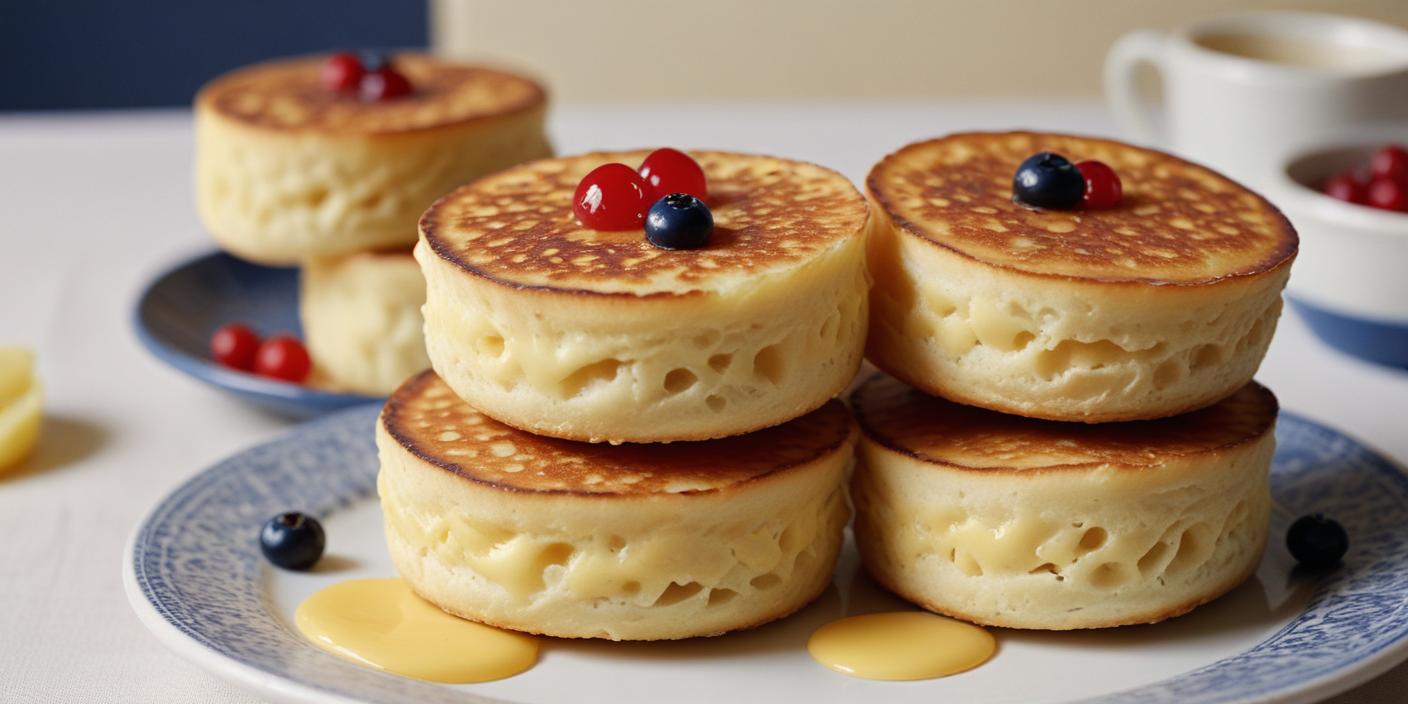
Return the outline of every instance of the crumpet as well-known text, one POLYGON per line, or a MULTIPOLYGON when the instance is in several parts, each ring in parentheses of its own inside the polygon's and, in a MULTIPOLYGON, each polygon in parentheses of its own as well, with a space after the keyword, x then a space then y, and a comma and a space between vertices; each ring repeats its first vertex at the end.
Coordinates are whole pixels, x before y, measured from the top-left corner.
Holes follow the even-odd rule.
POLYGON ((637 640, 674 639, 718 634, 782 618, 816 598, 829 583, 848 514, 843 488, 855 441, 854 423, 839 400, 783 425, 744 436, 706 442, 615 446, 543 438, 510 428, 476 412, 430 371, 412 378, 386 402, 376 433, 381 465, 378 481, 389 551, 401 575, 419 595, 453 614, 496 626, 553 636, 637 640))
POLYGON ((1267 201, 1217 173, 1166 154, 1102 139, 1017 132, 958 134, 908 146, 880 161, 866 182, 877 212, 868 255, 875 282, 867 356, 874 364, 926 392, 1003 412, 1045 419, 1100 422, 1164 417, 1209 405, 1237 391, 1254 376, 1275 329, 1298 238, 1288 221, 1267 201), (1115 208, 1103 210, 1037 210, 1012 201, 1012 174, 1027 156, 1051 150, 1076 161, 1094 159, 1110 164, 1123 180, 1124 198, 1115 208))
POLYGON ((458 185, 504 167, 551 154, 544 132, 546 95, 540 86, 525 77, 487 68, 453 63, 418 54, 397 54, 392 63, 414 86, 411 95, 380 102, 367 102, 326 89, 319 80, 324 57, 310 57, 262 63, 228 73, 207 84, 196 97, 196 198, 202 222, 222 247, 243 258, 270 265, 292 265, 313 257, 337 256, 365 249, 413 245, 416 219, 433 200, 458 185))
POLYGON ((1093 425, 1033 420, 964 406, 922 394, 889 377, 876 374, 853 392, 852 404, 863 432, 851 491, 856 507, 855 538, 868 571, 891 591, 927 609, 977 623, 1002 627, 1060 630, 1150 623, 1182 614, 1231 590, 1254 572, 1267 539, 1270 508, 1268 474, 1274 448, 1275 397, 1254 382, 1215 405, 1181 416, 1152 421, 1093 425))
POLYGON ((715 228, 709 246, 689 251, 662 250, 648 243, 641 229, 605 233, 583 227, 574 218, 571 199, 580 179, 604 162, 639 163, 647 152, 601 153, 538 161, 494 174, 446 195, 424 214, 416 255, 427 279, 426 342, 433 368, 462 399, 501 422, 542 435, 596 442, 651 442, 718 438, 776 425, 816 409, 843 390, 860 367, 867 313, 863 234, 870 214, 865 200, 842 175, 814 165, 770 157, 716 152, 693 152, 707 176, 715 228))
POLYGON ((300 315, 304 340, 316 371, 330 387, 375 396, 388 395, 411 375, 430 367, 423 340, 421 308, 425 300, 425 282, 409 248, 398 250, 375 250, 334 258, 321 258, 308 261, 300 271, 300 315))

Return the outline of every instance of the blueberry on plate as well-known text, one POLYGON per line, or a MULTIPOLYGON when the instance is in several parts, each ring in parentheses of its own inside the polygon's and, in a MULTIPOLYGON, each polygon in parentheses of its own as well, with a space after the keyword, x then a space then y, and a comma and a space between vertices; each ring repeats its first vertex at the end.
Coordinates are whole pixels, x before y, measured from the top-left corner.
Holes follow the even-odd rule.
POLYGON ((1348 534, 1340 523, 1319 513, 1299 517, 1288 529, 1286 540, 1287 548, 1297 561, 1308 568, 1319 569, 1333 566, 1339 563, 1347 551, 1349 542, 1348 534))
POLYGON ((713 218, 710 210, 701 200, 692 195, 683 193, 674 193, 658 199, 649 209, 644 224, 645 233, 649 242, 657 247, 674 250, 695 249, 707 245, 713 230, 713 218))
POLYGON ((1014 175, 1013 184, 1013 195, 1015 200, 1028 206, 1050 209, 1070 209, 1080 204, 1084 196, 1086 187, 1085 180, 1078 168, 1063 156, 1050 152, 1040 152, 1023 161, 1014 175))
POLYGON ((261 551, 268 560, 277 566, 292 570, 308 570, 319 560, 325 548, 325 532, 317 520, 298 512, 287 512, 274 517, 265 523, 260 534, 261 551))

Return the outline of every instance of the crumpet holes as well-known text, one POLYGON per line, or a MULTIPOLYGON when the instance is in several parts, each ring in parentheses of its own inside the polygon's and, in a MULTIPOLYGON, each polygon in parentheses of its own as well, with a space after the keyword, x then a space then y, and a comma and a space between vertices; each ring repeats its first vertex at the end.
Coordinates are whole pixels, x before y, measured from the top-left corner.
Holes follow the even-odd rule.
POLYGON ((505 350, 505 342, 502 336, 495 334, 482 336, 478 339, 477 346, 480 354, 487 357, 496 358, 500 358, 503 354, 505 350))
POLYGON ((733 359, 733 355, 729 353, 712 354, 708 359, 708 366, 717 373, 721 374, 725 373, 732 363, 733 359))
POLYGON ((754 375, 775 385, 781 384, 784 378, 785 368, 785 361, 780 343, 761 348, 755 355, 753 362, 754 375))
POLYGON ((665 376, 663 385, 666 392, 673 395, 681 393, 693 387, 699 378, 691 370, 684 368, 677 368, 672 370, 665 376))
POLYGON ((1137 561, 1137 567, 1141 574, 1148 575, 1158 573, 1165 567, 1164 562, 1170 550, 1168 543, 1160 541, 1151 546, 1137 561))
POLYGON ((682 585, 678 583, 671 582, 655 601, 652 606, 670 606, 694 597, 703 590, 703 586, 697 582, 690 582, 682 585))
POLYGON ((764 591, 772 589, 782 584, 782 578, 776 574, 768 573, 754 578, 750 580, 750 586, 757 590, 764 591))
POLYGON ((619 360, 612 358, 601 360, 581 367, 562 380, 560 387, 563 396, 570 397, 578 395, 587 387, 599 383, 606 383, 614 380, 624 364, 619 360))
POLYGON ((1099 549, 1104 546, 1108 539, 1108 534, 1106 530, 1098 526, 1087 529, 1082 535, 1078 545, 1078 550, 1080 555, 1084 555, 1099 549))
POLYGON ((1107 562, 1099 565, 1091 572, 1090 581, 1094 587, 1105 589, 1117 587, 1125 583, 1129 579, 1122 564, 1111 562, 1107 562))
POLYGON ((1195 566, 1203 560, 1203 554, 1202 524, 1198 524, 1183 531, 1178 543, 1177 550, 1165 570, 1170 573, 1177 573, 1185 571, 1195 566))
POLYGON ((711 590, 706 603, 706 607, 713 607, 726 604, 734 599, 739 594, 731 589, 721 588, 711 590))
POLYGON ((1226 357, 1224 348, 1220 345, 1212 344, 1206 344, 1198 347, 1195 352, 1192 360, 1191 369, 1195 371, 1206 369, 1222 364, 1226 357))

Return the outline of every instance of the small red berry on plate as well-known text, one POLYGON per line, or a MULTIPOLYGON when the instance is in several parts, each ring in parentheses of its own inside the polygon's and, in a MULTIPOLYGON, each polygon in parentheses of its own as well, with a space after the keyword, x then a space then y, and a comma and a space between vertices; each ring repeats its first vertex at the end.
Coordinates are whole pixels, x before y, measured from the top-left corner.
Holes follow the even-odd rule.
POLYGON ((626 230, 640 227, 644 221, 646 212, 653 201, 647 197, 648 186, 636 171, 621 163, 608 163, 595 168, 582 179, 574 193, 573 210, 580 223, 584 226, 599 230, 626 230))
POLYGON ((379 102, 393 99, 409 95, 412 91, 412 86, 408 79, 390 64, 386 64, 379 68, 365 74, 360 80, 360 97, 365 102, 379 102))
POLYGON ((1342 172, 1326 180, 1322 186, 1323 193, 1338 200, 1361 205, 1367 203, 1367 188, 1365 183, 1358 178, 1351 172, 1342 172))
POLYGON ((321 71, 321 79, 325 88, 331 91, 342 93, 356 93, 365 72, 363 65, 356 54, 349 52, 341 52, 331 55, 325 62, 321 71))
POLYGON ((245 325, 238 323, 232 323, 217 329, 210 339, 210 351, 215 361, 224 366, 243 371, 250 371, 254 368, 256 352, 260 345, 260 339, 254 331, 245 325))
POLYGON ((702 200, 707 200, 707 182, 703 170, 693 158, 681 151, 670 148, 661 148, 650 153, 642 163, 638 171, 649 187, 648 196, 652 202, 674 193, 686 193, 702 200))
POLYGON ((259 346, 254 365, 254 372, 260 375, 294 383, 300 383, 306 379, 311 369, 311 361, 302 343, 290 336, 280 335, 269 339, 259 346))
POLYGON ((1408 151, 1401 146, 1395 145, 1386 145, 1375 151, 1370 160, 1370 173, 1375 178, 1390 178, 1408 186, 1408 151))
POLYGON ((1122 184, 1120 178, 1112 168, 1100 161, 1090 160, 1077 163, 1077 167, 1085 181, 1085 189, 1081 205, 1088 209, 1103 209, 1113 207, 1119 203, 1122 197, 1122 184))
POLYGON ((1408 186, 1402 182, 1393 178, 1379 177, 1369 183, 1367 197, 1367 204, 1373 207, 1388 210, 1403 212, 1408 211, 1408 186))

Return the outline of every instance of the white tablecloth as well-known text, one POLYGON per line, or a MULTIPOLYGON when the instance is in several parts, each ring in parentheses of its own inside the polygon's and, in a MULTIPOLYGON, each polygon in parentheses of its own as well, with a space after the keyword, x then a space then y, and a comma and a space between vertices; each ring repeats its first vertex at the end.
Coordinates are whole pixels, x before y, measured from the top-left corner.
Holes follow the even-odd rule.
MULTIPOLYGON (((190 197, 191 134, 189 112, 0 117, 0 342, 22 342, 37 347, 50 410, 40 451, 23 474, 0 480, 0 702, 225 702, 258 701, 167 652, 131 615, 120 584, 120 561, 126 537, 151 505, 176 483, 220 458, 277 434, 285 425, 176 373, 145 353, 132 334, 131 309, 140 287, 166 265, 212 246, 202 235, 190 197)), ((1036 127, 1103 134, 1113 130, 1107 114, 1093 103, 983 103, 658 106, 560 109, 553 114, 552 133, 560 151, 657 145, 731 148, 798 157, 832 166, 859 181, 873 160, 910 140, 962 128, 1036 127)), ((1285 407, 1348 431, 1395 457, 1408 457, 1408 377, 1337 356, 1312 338, 1297 316, 1287 312, 1259 378, 1276 391, 1285 407)), ((1400 702, 1408 689, 1408 666, 1402 666, 1333 702, 1400 702)))

